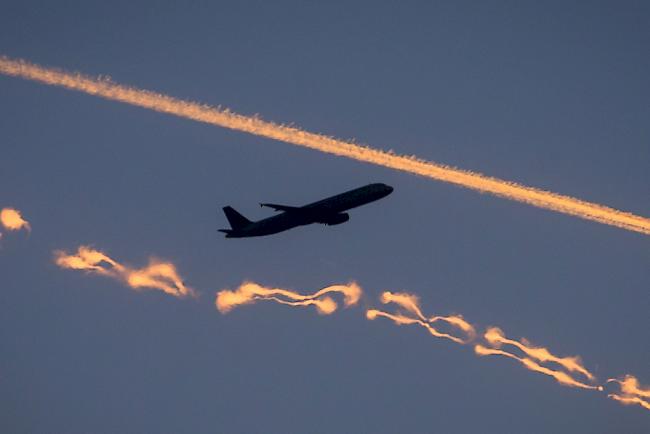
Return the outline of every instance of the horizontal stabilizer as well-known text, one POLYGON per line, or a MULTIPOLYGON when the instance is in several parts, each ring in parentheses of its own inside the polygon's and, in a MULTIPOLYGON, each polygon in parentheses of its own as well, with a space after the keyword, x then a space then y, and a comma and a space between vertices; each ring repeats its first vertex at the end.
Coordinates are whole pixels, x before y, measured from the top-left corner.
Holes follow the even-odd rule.
POLYGON ((284 205, 267 203, 260 203, 261 208, 262 207, 268 207, 274 209, 275 211, 279 211, 288 212, 297 210, 299 207, 288 206, 284 205))

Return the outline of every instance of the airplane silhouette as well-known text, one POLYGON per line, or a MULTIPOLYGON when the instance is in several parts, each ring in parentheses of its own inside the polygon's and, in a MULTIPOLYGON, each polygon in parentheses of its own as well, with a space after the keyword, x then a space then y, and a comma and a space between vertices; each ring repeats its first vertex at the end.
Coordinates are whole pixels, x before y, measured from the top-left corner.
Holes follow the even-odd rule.
POLYGON ((253 223, 230 206, 224 206, 223 210, 232 229, 218 229, 226 234, 226 238, 237 238, 263 236, 277 233, 291 229, 295 227, 317 223, 324 224, 329 226, 341 224, 349 220, 349 214, 344 211, 378 200, 392 193, 393 188, 385 184, 379 183, 374 183, 339 194, 301 207, 297 207, 267 203, 261 203, 260 207, 269 207, 282 213, 253 223))

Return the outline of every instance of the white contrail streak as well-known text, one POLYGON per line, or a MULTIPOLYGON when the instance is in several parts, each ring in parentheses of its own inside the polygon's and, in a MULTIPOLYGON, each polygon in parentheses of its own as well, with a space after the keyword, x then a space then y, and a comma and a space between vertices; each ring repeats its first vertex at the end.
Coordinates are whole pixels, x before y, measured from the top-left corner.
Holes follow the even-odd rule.
POLYGON ((253 134, 320 151, 411 173, 539 207, 645 234, 650 234, 650 219, 597 204, 472 172, 408 156, 403 156, 304 131, 299 129, 233 113, 228 110, 178 99, 153 92, 117 84, 105 79, 91 77, 44 67, 21 60, 0 57, 0 73, 62 87, 194 120, 253 134))

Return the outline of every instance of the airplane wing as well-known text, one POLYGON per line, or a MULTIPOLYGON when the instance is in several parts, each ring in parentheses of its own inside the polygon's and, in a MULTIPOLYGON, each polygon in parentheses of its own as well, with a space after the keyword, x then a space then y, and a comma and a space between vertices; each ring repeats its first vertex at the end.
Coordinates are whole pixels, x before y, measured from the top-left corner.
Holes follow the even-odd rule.
POLYGON ((262 207, 268 207, 273 209, 276 211, 281 211, 286 212, 295 211, 299 209, 299 207, 288 206, 284 205, 268 203, 260 203, 261 208, 262 207))

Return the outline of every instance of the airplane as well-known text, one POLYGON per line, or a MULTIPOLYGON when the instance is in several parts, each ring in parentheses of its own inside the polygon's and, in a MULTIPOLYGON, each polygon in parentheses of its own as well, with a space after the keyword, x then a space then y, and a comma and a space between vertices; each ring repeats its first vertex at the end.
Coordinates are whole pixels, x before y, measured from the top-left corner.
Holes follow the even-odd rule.
POLYGON ((340 224, 349 220, 349 214, 344 211, 378 200, 392 193, 392 187, 382 183, 374 183, 339 194, 301 207, 297 207, 268 203, 261 203, 260 207, 268 207, 283 213, 258 221, 252 222, 229 206, 222 208, 232 229, 218 229, 225 234, 225 238, 236 238, 264 236, 282 232, 300 226, 318 223, 330 226, 340 224))

